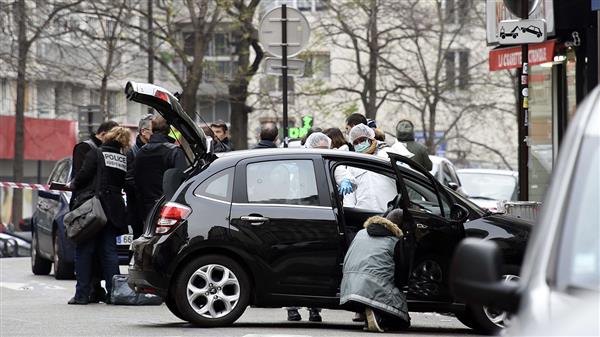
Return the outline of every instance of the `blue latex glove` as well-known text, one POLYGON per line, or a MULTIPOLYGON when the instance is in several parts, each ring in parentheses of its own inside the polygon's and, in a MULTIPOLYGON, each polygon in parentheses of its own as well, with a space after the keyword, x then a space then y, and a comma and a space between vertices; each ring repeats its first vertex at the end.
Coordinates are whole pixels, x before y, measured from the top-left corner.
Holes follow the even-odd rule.
POLYGON ((339 187, 339 193, 343 195, 349 194, 353 192, 352 184, 348 178, 344 178, 341 183, 339 187))

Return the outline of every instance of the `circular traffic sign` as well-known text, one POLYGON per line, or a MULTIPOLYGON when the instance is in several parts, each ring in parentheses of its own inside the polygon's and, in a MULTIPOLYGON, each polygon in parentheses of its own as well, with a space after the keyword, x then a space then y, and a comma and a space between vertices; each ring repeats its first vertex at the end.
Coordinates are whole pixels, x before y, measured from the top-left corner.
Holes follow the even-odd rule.
MULTIPOLYGON (((263 46, 264 50, 277 57, 282 57, 282 21, 283 7, 276 7, 268 12, 262 19, 259 28, 259 40, 263 46)), ((287 56, 292 57, 300 53, 308 44, 310 36, 310 27, 306 18, 300 11, 294 8, 286 7, 287 27, 287 56)))
POLYGON ((503 2, 510 12, 520 18, 524 18, 533 13, 536 8, 540 5, 541 0, 504 0, 503 2), (528 11, 527 16, 522 11, 522 4, 524 1, 528 1, 528 11))

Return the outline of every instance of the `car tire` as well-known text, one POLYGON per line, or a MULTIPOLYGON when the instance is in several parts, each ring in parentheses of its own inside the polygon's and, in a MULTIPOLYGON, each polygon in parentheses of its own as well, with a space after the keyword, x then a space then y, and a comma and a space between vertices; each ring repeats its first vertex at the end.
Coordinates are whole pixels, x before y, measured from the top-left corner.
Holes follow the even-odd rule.
POLYGON ((57 231, 53 236, 54 259, 53 264, 54 277, 58 280, 70 280, 75 278, 74 271, 74 264, 65 261, 62 247, 60 244, 57 231))
POLYGON ((177 306, 177 305, 171 293, 169 293, 165 298, 165 303, 170 312, 178 318, 184 321, 187 321, 181 313, 177 306))
POLYGON ((39 255, 39 244, 37 235, 37 231, 34 227, 32 230, 31 255, 31 270, 34 275, 47 275, 51 272, 52 262, 45 259, 39 255))
MULTIPOLYGON (((488 335, 497 335, 506 325, 506 321, 511 317, 505 312, 491 309, 481 305, 467 305, 465 312, 457 313, 456 316, 459 321, 476 331, 488 335)), ((504 280, 508 281, 518 279, 519 268, 510 266, 505 268, 505 273, 503 276, 504 280)))
POLYGON ((219 255, 208 255, 194 259, 183 268, 176 278, 173 295, 177 308, 185 320, 195 325, 203 327, 215 327, 231 325, 242 315, 248 305, 251 291, 250 282, 247 274, 239 264, 230 258, 219 255))

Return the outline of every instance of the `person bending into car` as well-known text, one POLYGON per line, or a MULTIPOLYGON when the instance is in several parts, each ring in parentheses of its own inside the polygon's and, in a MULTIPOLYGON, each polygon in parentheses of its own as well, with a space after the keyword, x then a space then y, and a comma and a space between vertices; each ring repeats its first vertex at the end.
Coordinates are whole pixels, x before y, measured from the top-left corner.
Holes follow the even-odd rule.
POLYGON ((187 167, 187 161, 183 150, 175 144, 175 139, 169 136, 170 131, 170 127, 166 120, 160 115, 156 115, 152 120, 152 134, 148 143, 144 145, 138 153, 134 161, 134 170, 133 174, 136 190, 136 194, 139 198, 142 209, 142 219, 146 219, 155 204, 163 196, 163 178, 164 174, 168 169, 175 168, 183 170, 187 167))
POLYGON ((357 233, 345 257, 343 265, 343 276, 340 288, 340 305, 345 308, 357 312, 364 312, 366 317, 366 330, 376 332, 383 332, 387 329, 407 329, 410 325, 410 318, 405 294, 400 290, 406 283, 408 273, 407 265, 403 257, 403 234, 400 228, 403 221, 403 212, 399 208, 390 212, 386 218, 379 216, 370 217, 364 224, 364 228, 357 233))
POLYGON ((92 274, 93 259, 95 254, 99 255, 104 278, 106 282, 107 298, 105 302, 109 304, 113 276, 119 273, 119 264, 116 245, 116 236, 128 233, 126 218, 125 204, 122 196, 127 168, 126 152, 130 145, 131 133, 126 127, 114 127, 104 137, 104 141, 99 149, 88 151, 81 169, 74 178, 70 185, 73 190, 78 190, 80 186, 87 186, 91 183, 94 188, 94 195, 99 198, 107 218, 107 222, 100 232, 90 239, 77 244, 75 253, 76 289, 75 296, 69 300, 68 304, 89 304, 89 299, 92 274))

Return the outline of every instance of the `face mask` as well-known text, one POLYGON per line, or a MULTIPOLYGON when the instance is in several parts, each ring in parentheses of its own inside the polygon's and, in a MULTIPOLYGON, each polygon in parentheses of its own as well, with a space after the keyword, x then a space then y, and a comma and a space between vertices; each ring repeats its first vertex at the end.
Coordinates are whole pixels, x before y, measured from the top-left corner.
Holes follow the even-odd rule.
POLYGON ((354 150, 355 148, 355 152, 362 153, 363 153, 368 150, 371 144, 370 143, 368 140, 366 140, 362 142, 356 145, 355 144, 354 150))

